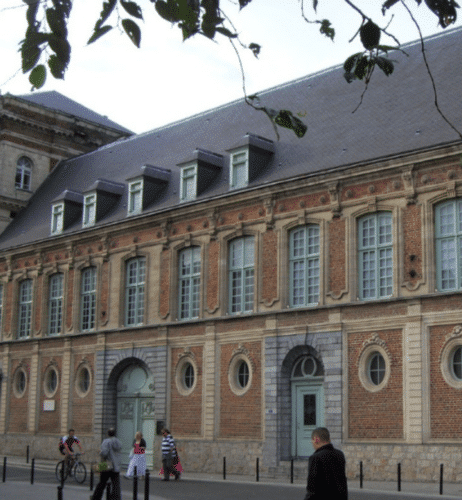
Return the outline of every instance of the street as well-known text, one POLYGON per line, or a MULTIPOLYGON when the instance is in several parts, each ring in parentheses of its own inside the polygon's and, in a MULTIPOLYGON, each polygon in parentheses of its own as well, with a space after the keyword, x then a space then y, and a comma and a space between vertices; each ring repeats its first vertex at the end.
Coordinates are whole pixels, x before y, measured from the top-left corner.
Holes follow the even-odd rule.
MULTIPOLYGON (((224 480, 219 481, 215 480, 182 479, 178 481, 163 482, 159 476, 153 475, 150 482, 150 499, 189 500, 193 499, 208 500, 271 500, 289 499, 294 500, 303 500, 305 495, 305 486, 300 484, 295 485, 287 484, 288 485, 250 482, 239 482, 224 480)), ((350 488, 349 500, 442 500, 454 498, 455 496, 404 492, 389 492, 353 489, 350 488)), ((18 498, 27 498, 21 494, 22 489, 31 489, 30 480, 30 468, 9 466, 6 475, 6 485, 0 482, 0 498, 3 489, 15 483, 18 498)), ((49 484, 49 500, 55 499, 58 483, 52 470, 35 470, 34 483, 40 484, 41 490, 49 484)), ((89 475, 83 485, 79 485, 71 477, 66 480, 63 492, 64 499, 75 498, 77 490, 83 493, 77 497, 88 498, 90 494, 89 485, 89 475)), ((123 500, 133 500, 133 481, 121 477, 123 500)), ((144 481, 139 480, 138 485, 138 500, 144 500, 144 481)))

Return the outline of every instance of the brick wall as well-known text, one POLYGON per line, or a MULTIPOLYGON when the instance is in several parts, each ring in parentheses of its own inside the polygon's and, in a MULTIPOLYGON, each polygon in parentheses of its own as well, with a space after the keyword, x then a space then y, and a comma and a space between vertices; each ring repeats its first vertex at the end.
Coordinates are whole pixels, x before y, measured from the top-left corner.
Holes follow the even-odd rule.
POLYGON ((15 360, 11 362, 10 381, 9 387, 10 393, 10 401, 8 426, 8 432, 14 433, 15 432, 27 432, 28 409, 29 403, 29 394, 31 386, 35 382, 30 380, 30 365, 31 361, 30 358, 25 358, 21 360, 15 360), (24 395, 21 397, 16 397, 13 390, 14 376, 20 364, 26 373, 26 389, 24 395))
POLYGON ((208 246, 208 260, 206 264, 208 270, 206 283, 207 289, 207 302, 206 306, 209 311, 215 311, 219 306, 219 299, 218 295, 219 285, 219 259, 220 243, 216 240, 212 240, 208 246))
POLYGON ((277 246, 278 236, 276 232, 272 230, 268 230, 262 234, 262 243, 263 245, 261 271, 262 275, 262 298, 265 303, 269 305, 278 297, 278 291, 277 287, 278 283, 278 274, 277 265, 278 261, 277 250, 277 246))
POLYGON ((90 434, 93 429, 94 407, 94 394, 95 374, 94 353, 82 354, 74 356, 73 364, 74 368, 73 373, 71 373, 71 387, 70 396, 71 400, 70 405, 72 409, 69 420, 69 428, 75 428, 77 435, 84 433, 90 434), (77 377, 79 368, 84 358, 86 362, 84 366, 87 366, 91 374, 91 382, 90 389, 87 395, 83 396, 77 389, 76 385, 78 382, 77 377))
POLYGON ((328 227, 329 237, 329 246, 328 250, 329 260, 328 264, 329 274, 329 282, 328 291, 332 293, 335 296, 340 295, 340 292, 345 289, 346 283, 346 249, 345 244, 346 232, 345 234, 346 226, 345 219, 341 218, 338 219, 334 219, 330 222, 328 227))
POLYGON ((38 423, 38 428, 39 432, 50 433, 55 433, 60 429, 61 423, 61 409, 60 405, 62 388, 62 358, 57 356, 44 356, 41 361, 40 379, 38 388, 39 394, 38 423), (46 396, 44 391, 45 373, 51 361, 56 362, 56 366, 58 373, 58 385, 56 393, 51 397, 46 396), (55 409, 52 411, 43 411, 44 400, 55 400, 55 409))
POLYGON ((359 378, 358 369, 358 360, 364 344, 371 338, 372 333, 353 333, 348 335, 348 389, 349 393, 348 406, 348 420, 349 438, 390 439, 398 439, 403 438, 403 413, 402 334, 401 330, 388 330, 376 332, 385 343, 391 355, 391 372, 389 380, 386 386, 377 392, 370 392, 364 388, 359 378))
POLYGON ((421 213, 422 209, 420 205, 414 204, 406 207, 403 211, 403 219, 404 257, 404 280, 413 285, 419 281, 422 277, 422 249, 421 228, 422 224, 421 213))

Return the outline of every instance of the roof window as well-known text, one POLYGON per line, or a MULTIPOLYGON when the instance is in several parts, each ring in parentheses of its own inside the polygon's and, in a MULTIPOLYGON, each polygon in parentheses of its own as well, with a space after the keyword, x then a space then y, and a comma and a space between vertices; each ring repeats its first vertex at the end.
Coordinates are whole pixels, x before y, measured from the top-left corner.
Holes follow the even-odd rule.
POLYGON ((82 227, 86 228, 94 225, 108 214, 118 202, 124 191, 124 186, 125 185, 102 179, 98 179, 84 195, 83 202, 83 212, 82 227))
POLYGON ((140 175, 127 179, 128 183, 128 215, 135 215, 140 213, 150 205, 159 199, 163 195, 171 176, 172 171, 149 165, 142 166, 140 175))
POLYGON ((82 194, 74 192, 66 189, 62 194, 55 199, 52 204, 51 225, 51 234, 54 235, 60 234, 82 217, 82 208, 83 198, 82 194))
POLYGON ((215 153, 200 149, 196 149, 191 157, 177 165, 181 168, 180 183, 180 201, 190 201, 195 199, 205 191, 212 186, 220 174, 223 166, 223 156, 215 153))

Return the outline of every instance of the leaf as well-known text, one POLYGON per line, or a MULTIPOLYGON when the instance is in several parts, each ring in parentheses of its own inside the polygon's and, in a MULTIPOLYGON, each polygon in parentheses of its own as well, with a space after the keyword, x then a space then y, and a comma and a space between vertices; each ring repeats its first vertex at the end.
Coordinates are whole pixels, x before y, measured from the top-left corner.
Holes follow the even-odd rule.
POLYGON ((112 26, 107 25, 102 27, 97 30, 95 29, 93 34, 88 41, 87 44, 90 44, 94 42, 104 35, 112 29, 112 26))
POLYGON ((335 36, 335 29, 331 27, 331 23, 328 19, 323 19, 321 22, 320 33, 323 34, 329 38, 333 41, 335 36))
POLYGON ((52 74, 54 78, 59 79, 64 79, 64 74, 67 67, 67 63, 66 63, 57 56, 54 54, 49 57, 48 61, 48 65, 52 74))
POLYGON ((35 32, 31 32, 28 30, 26 37, 22 42, 20 50, 21 51, 22 65, 22 69, 23 73, 26 73, 32 69, 37 63, 42 51, 40 47, 41 44, 46 43, 48 37, 46 34, 35 32))
POLYGON ((137 24, 133 21, 129 19, 123 19, 121 24, 130 39, 135 45, 138 49, 140 47, 141 37, 141 33, 140 29, 137 24))
POLYGON ((31 72, 29 78, 29 80, 32 85, 32 90, 36 89, 40 89, 44 84, 46 79, 46 67, 43 65, 37 65, 31 72))
POLYGON ((349 57, 344 63, 344 69, 347 73, 351 73, 357 62, 357 61, 362 54, 363 53, 355 53, 355 54, 349 57))
POLYGON ((390 59, 383 57, 380 56, 376 58, 376 63, 380 69, 384 72, 386 76, 390 76, 393 73, 394 69, 394 65, 393 63, 390 59))
POLYGON ((239 0, 240 9, 242 9, 248 5, 252 0, 239 0))
POLYGON ((126 11, 130 15, 139 19, 143 19, 141 7, 136 3, 131 1, 124 0, 120 0, 120 2, 122 6, 126 11))
POLYGON ((385 15, 386 10, 390 8, 398 2, 400 0, 387 0, 382 6, 382 14, 385 15))
POLYGON ((370 20, 361 26, 360 30, 360 38, 363 45, 365 49, 370 50, 377 46, 379 44, 381 33, 380 28, 373 22, 370 20))
POLYGON ((439 24, 444 28, 455 22, 457 18, 456 8, 460 6, 453 0, 425 0, 425 3, 430 10, 439 18, 439 24))
POLYGON ((163 0, 157 0, 155 4, 155 8, 158 14, 164 19, 170 22, 175 23, 179 22, 181 19, 179 15, 179 11, 178 7, 175 3, 171 2, 167 2, 163 0))
POLYGON ((369 65, 369 61, 366 56, 361 56, 363 57, 359 58, 357 62, 355 67, 354 72, 355 77, 361 80, 365 78, 369 65))
POLYGON ((307 126, 298 118, 293 115, 291 111, 287 110, 280 110, 277 116, 275 117, 274 122, 279 126, 293 130, 296 135, 300 138, 304 136, 307 130, 307 126))
POLYGON ((66 38, 59 37, 53 34, 48 36, 48 42, 49 46, 55 53, 57 57, 62 63, 66 68, 70 60, 71 48, 69 43, 66 38))
POLYGON ((116 6, 117 0, 109 0, 103 3, 103 8, 100 14, 100 18, 98 20, 95 26, 95 31, 101 27, 106 21, 109 17, 116 6))
POLYGON ((255 43, 251 43, 248 47, 253 53, 257 59, 260 53, 261 47, 260 45, 255 43))
POLYGON ((313 0, 313 8, 315 12, 317 11, 318 1, 319 0, 313 0))
POLYGON ((56 36, 63 37, 67 36, 67 29, 65 20, 64 15, 60 15, 59 11, 53 8, 46 9, 46 16, 48 24, 51 30, 56 36))
POLYGON ((231 31, 226 28, 222 27, 218 27, 217 26, 216 31, 225 36, 229 38, 237 38, 238 35, 236 33, 232 33, 231 31))

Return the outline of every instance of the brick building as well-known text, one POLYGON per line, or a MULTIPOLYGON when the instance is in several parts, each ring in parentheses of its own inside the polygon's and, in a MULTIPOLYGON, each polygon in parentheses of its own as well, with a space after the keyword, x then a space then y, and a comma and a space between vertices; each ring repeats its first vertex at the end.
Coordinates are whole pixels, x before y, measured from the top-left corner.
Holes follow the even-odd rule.
POLYGON ((54 91, 34 93, 30 95, 14 96, 10 94, 0 95, 0 233, 18 212, 25 207, 32 194, 40 185, 58 162, 93 150, 106 144, 131 135, 130 131, 101 115, 54 91))
MULTIPOLYGON (((376 71, 360 108, 353 114, 364 88, 360 83, 346 85, 339 66, 259 94, 265 105, 303 112, 309 128, 303 140, 282 129, 279 141, 266 117, 239 101, 63 162, 55 168, 27 207, 0 237, 0 276, 2 295, 0 446, 7 454, 32 443, 34 456, 56 454, 56 436, 72 426, 94 457, 107 427, 115 424, 127 458, 134 432, 140 428, 148 439, 148 460, 159 463, 157 427, 166 424, 176 439, 186 470, 219 471, 225 455, 229 471, 245 471, 258 457, 264 474, 285 473, 292 457, 305 475, 311 428, 325 424, 348 457, 348 475, 356 475, 360 459, 373 477, 389 477, 401 461, 405 478, 429 479, 437 475, 437 465, 445 462, 447 478, 457 479, 462 461, 462 319, 461 304, 462 176, 460 135, 443 121, 433 104, 433 94, 417 43, 405 47, 410 57, 396 54, 396 73, 388 79, 376 71)), ((440 106, 455 126, 461 131, 462 30, 426 39, 427 56, 436 81, 440 106)))

